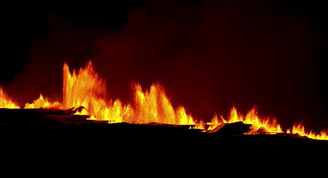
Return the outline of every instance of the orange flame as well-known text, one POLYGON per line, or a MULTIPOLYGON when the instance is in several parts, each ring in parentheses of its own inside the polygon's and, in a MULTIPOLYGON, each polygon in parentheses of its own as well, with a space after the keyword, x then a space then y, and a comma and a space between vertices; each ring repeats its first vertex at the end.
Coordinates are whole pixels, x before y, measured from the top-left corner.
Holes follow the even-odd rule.
POLYGON ((0 86, 0 108, 19 108, 17 104, 16 104, 12 101, 11 100, 3 90, 0 86))
POLYGON ((104 98, 106 94, 105 86, 105 82, 103 80, 99 79, 97 74, 94 70, 90 60, 85 67, 80 69, 78 74, 76 74, 74 69, 73 74, 70 73, 68 65, 65 62, 63 69, 63 104, 65 109, 73 107, 83 106, 90 109, 91 103, 95 104, 94 100, 100 101, 97 105, 105 104, 104 98))
POLYGON ((292 131, 290 131, 294 134, 297 134, 301 136, 305 136, 312 139, 323 140, 328 140, 328 130, 324 131, 326 130, 319 132, 321 133, 317 134, 312 131, 309 132, 309 133, 305 131, 305 128, 303 124, 302 123, 298 124, 294 123, 293 126, 292 131))
POLYGON ((267 133, 283 133, 281 126, 278 124, 275 118, 260 118, 258 115, 257 109, 258 108, 254 107, 247 113, 246 117, 245 117, 239 113, 237 111, 236 107, 232 107, 228 120, 224 119, 221 115, 221 120, 220 122, 216 114, 211 121, 210 125, 208 129, 208 130, 212 130, 217 127, 225 123, 243 122, 243 123, 252 125, 252 131, 249 133, 254 133, 260 129, 264 129, 267 133))
MULTIPOLYGON (((87 65, 79 70, 77 75, 74 70, 72 75, 70 72, 68 65, 64 63, 63 74, 64 79, 63 90, 64 96, 63 100, 65 109, 73 107, 83 106, 88 109, 82 113, 92 116, 98 120, 105 120, 110 122, 110 123, 125 122, 137 124, 145 124, 153 122, 166 124, 189 125, 195 125, 192 117, 186 114, 184 107, 179 107, 175 110, 167 97, 163 88, 158 83, 151 86, 150 91, 143 92, 141 86, 137 83, 133 85, 134 93, 134 108, 130 105, 123 106, 120 100, 116 100, 113 102, 106 102, 105 98, 106 94, 105 81, 100 79, 95 71, 90 60, 87 65)), ((76 114, 82 114, 81 112, 76 114)))
MULTIPOLYGON (((89 115, 91 120, 99 120, 108 121, 108 123, 116 123, 125 122, 135 124, 142 124, 155 123, 181 125, 190 125, 190 128, 199 129, 206 131, 211 131, 227 123, 241 122, 252 125, 252 131, 247 134, 254 134, 259 130, 265 130, 265 132, 274 134, 279 133, 283 133, 281 126, 277 123, 276 119, 267 117, 262 118, 258 114, 256 107, 254 107, 244 116, 237 112, 236 108, 232 107, 229 118, 225 120, 221 115, 220 118, 215 114, 210 123, 205 124, 202 120, 196 121, 186 110, 183 106, 173 107, 169 99, 166 95, 163 87, 159 84, 153 84, 149 90, 143 91, 141 84, 135 83, 132 87, 134 94, 133 104, 123 105, 119 99, 114 101, 106 99, 106 89, 105 80, 100 79, 95 71, 91 61, 89 61, 86 66, 82 67, 76 75, 75 69, 71 74, 67 64, 65 63, 63 69, 63 103, 55 102, 50 102, 41 95, 40 97, 31 104, 27 103, 24 108, 50 108, 67 109, 82 106, 86 109, 74 114, 79 115, 89 115)), ((294 124, 292 130, 287 130, 287 133, 299 134, 301 136, 306 136, 313 139, 328 140, 328 130, 317 134, 313 132, 306 133, 303 124, 298 125, 294 124)), ((0 108, 19 108, 16 104, 15 105, 0 87, 0 108)))
POLYGON ((136 113, 135 117, 137 120, 133 123, 150 123, 152 122, 168 124, 185 125, 195 125, 192 117, 186 113, 184 107, 180 106, 175 110, 167 97, 163 88, 158 84, 153 84, 150 89, 150 91, 143 92, 141 87, 139 84, 135 84, 134 89, 135 87, 135 98, 134 102, 135 106, 135 113, 136 113))
POLYGON ((31 103, 26 103, 24 108, 26 109, 39 108, 54 108, 59 109, 61 108, 61 104, 57 101, 52 103, 50 102, 46 99, 45 100, 42 94, 40 94, 40 97, 34 101, 34 102, 30 104, 31 103))
POLYGON ((225 121, 221 115, 221 120, 219 120, 217 114, 215 114, 213 118, 212 118, 210 123, 207 123, 209 126, 207 130, 210 131, 221 125, 225 123, 227 123, 226 120, 225 121))

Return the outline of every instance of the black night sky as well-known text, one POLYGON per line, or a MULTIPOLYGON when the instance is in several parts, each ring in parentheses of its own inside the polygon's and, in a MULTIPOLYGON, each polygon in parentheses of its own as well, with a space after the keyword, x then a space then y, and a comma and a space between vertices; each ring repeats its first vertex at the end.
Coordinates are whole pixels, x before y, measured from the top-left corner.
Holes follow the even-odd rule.
POLYGON ((216 111, 226 116, 234 103, 241 112, 246 112, 255 104, 263 115, 276 116, 278 121, 285 127, 291 127, 293 122, 304 121, 306 127, 320 130, 328 127, 327 66, 324 62, 327 57, 326 49, 327 37, 327 22, 325 18, 324 1, 308 0, 299 1, 293 0, 164 0, 131 0, 66 2, 48 1, 48 3, 31 2, 4 4, 1 14, 2 37, 1 44, 0 83, 11 97, 20 104, 33 101, 41 93, 53 100, 62 98, 62 67, 65 60, 71 68, 78 69, 89 60, 93 61, 100 76, 106 78, 108 97, 119 98, 125 102, 131 101, 130 82, 137 81, 145 88, 157 81, 163 84, 168 95, 175 106, 182 103, 194 117, 210 120, 216 111))

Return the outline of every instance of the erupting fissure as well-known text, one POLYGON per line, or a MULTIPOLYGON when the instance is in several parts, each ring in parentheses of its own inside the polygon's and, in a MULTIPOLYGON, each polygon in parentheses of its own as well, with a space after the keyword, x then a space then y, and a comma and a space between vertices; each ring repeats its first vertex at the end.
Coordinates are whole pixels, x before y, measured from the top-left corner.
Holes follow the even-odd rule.
MULTIPOLYGON (((106 95, 106 88, 105 81, 98 76, 94 69, 92 62, 90 61, 76 73, 75 70, 71 74, 68 65, 64 62, 63 73, 63 102, 50 102, 40 94, 40 97, 33 102, 25 104, 24 109, 41 108, 67 109, 82 106, 87 108, 74 114, 79 115, 89 115, 91 120, 99 120, 108 121, 108 123, 119 123, 123 122, 135 124, 143 124, 154 123, 180 125, 188 125, 192 128, 201 129, 205 131, 210 131, 224 124, 228 123, 241 122, 252 125, 252 130, 246 134, 256 134, 258 130, 263 130, 269 134, 285 133, 275 118, 260 118, 255 107, 250 110, 245 117, 237 112, 236 108, 232 107, 229 118, 225 119, 221 116, 219 117, 215 114, 210 123, 205 123, 201 120, 197 120, 187 113, 183 106, 174 108, 166 95, 163 87, 157 83, 152 85, 149 90, 144 91, 139 83, 134 83, 132 87, 134 93, 133 104, 124 105, 119 99, 114 100, 107 100, 106 95)), ((307 133, 303 124, 294 124, 291 130, 287 130, 287 133, 299 134, 301 136, 306 136, 313 139, 328 140, 328 131, 323 131, 318 134, 311 132, 307 133)), ((19 108, 19 106, 13 102, 7 94, 0 87, 0 108, 19 108)))

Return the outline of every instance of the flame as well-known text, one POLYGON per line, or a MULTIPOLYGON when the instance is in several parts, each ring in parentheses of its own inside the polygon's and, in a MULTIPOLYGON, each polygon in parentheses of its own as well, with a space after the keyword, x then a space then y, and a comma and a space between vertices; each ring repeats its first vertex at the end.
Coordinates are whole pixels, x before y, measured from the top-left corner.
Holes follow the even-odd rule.
MULTIPOLYGON (((230 112, 230 116, 229 116, 228 120, 224 119, 221 115, 221 120, 225 123, 243 122, 243 123, 252 125, 252 132, 254 132, 260 129, 264 129, 266 132, 271 133, 283 133, 282 127, 279 125, 275 118, 269 118, 271 117, 266 118, 262 118, 258 116, 257 108, 255 106, 247 113, 246 117, 245 117, 239 113, 237 111, 236 107, 233 106, 230 112)), ((223 123, 218 120, 218 119, 216 115, 215 115, 211 122, 211 126, 210 128, 211 130, 218 126, 219 125, 223 123)))
POLYGON ((1 86, 0 89, 0 108, 19 108, 17 104, 16 104, 12 101, 11 100, 3 90, 1 86))
POLYGON ((61 103, 60 103, 57 101, 52 103, 50 102, 46 99, 45 100, 42 94, 40 94, 39 98, 35 100, 34 101, 34 102, 30 104, 31 103, 26 103, 24 108, 26 109, 39 108, 52 108, 61 109, 61 103))
POLYGON ((301 136, 305 136, 312 139, 323 140, 328 140, 328 130, 321 131, 319 134, 316 134, 316 133, 312 131, 308 132, 305 131, 305 128, 303 124, 301 123, 298 124, 294 123, 293 126, 291 133, 300 135, 301 136))
POLYGON ((152 122, 168 124, 183 125, 196 125, 194 121, 195 119, 189 114, 188 114, 183 106, 178 106, 175 110, 174 108, 166 95, 164 90, 162 86, 158 84, 154 84, 150 87, 150 91, 147 90, 143 92, 140 84, 134 84, 135 94, 134 107, 135 105, 135 117, 137 120, 131 123, 150 123, 152 122))
POLYGON ((90 60, 87 65, 79 70, 78 74, 76 74, 75 69, 71 75, 68 65, 65 62, 63 69, 63 107, 66 109, 73 107, 83 106, 87 108, 91 108, 91 105, 99 105, 96 107, 102 107, 100 106, 106 104, 105 100, 102 99, 106 96, 105 83, 103 80, 99 79, 97 74, 94 69, 90 60), (95 100, 98 101, 98 104, 95 103, 95 100))
MULTIPOLYGON (((252 130, 247 134, 256 134, 260 130, 270 134, 284 133, 281 127, 275 118, 263 117, 259 116, 255 106, 244 116, 237 111, 236 107, 232 107, 228 119, 224 119, 220 114, 220 118, 215 114, 210 123, 205 123, 201 120, 197 120, 190 114, 186 112, 186 108, 182 106, 174 108, 166 94, 164 89, 159 83, 152 84, 149 90, 143 90, 140 84, 136 83, 132 84, 133 95, 133 103, 124 105, 119 99, 113 101, 106 98, 106 89, 105 80, 101 79, 95 71, 92 62, 90 61, 76 73, 74 69, 71 74, 68 64, 64 63, 63 70, 63 102, 50 102, 41 95, 32 103, 27 103, 24 108, 52 108, 63 109, 76 108, 82 106, 85 108, 75 113, 77 115, 89 115, 89 120, 97 120, 108 121, 108 123, 118 123, 125 122, 135 124, 145 124, 152 123, 182 125, 188 125, 194 129, 200 129, 204 131, 211 131, 228 123, 241 122, 252 125, 252 130)), ((294 124, 292 129, 287 129, 287 133, 297 134, 301 136, 305 136, 309 138, 323 140, 328 140, 328 129, 317 134, 311 131, 308 133, 306 132, 303 124, 294 124)), ((11 100, 0 87, 0 108, 20 108, 11 100)))
MULTIPOLYGON (((158 84, 154 84, 151 86, 149 92, 147 89, 144 93, 140 84, 134 83, 132 87, 134 90, 134 103, 133 107, 130 105, 123 105, 120 100, 116 100, 113 102, 106 102, 106 94, 105 81, 99 78, 90 60, 86 66, 80 69, 77 75, 74 70, 71 75, 68 65, 64 63, 63 74, 64 79, 63 90, 64 96, 63 98, 64 108, 69 109, 67 108, 83 106, 89 110, 83 112, 83 114, 87 114, 92 116, 98 120, 103 120, 108 121, 111 123, 126 122, 136 124, 145 124, 154 122, 157 123, 183 125, 195 125, 192 117, 186 113, 185 108, 181 106, 176 109, 174 109, 167 96, 162 86, 158 84)), ((75 114, 81 114, 80 112, 75 114)))
POLYGON ((227 122, 223 119, 222 115, 221 118, 221 120, 219 120, 217 114, 215 114, 213 118, 212 118, 210 123, 208 123, 209 126, 207 130, 210 131, 223 124, 227 122))

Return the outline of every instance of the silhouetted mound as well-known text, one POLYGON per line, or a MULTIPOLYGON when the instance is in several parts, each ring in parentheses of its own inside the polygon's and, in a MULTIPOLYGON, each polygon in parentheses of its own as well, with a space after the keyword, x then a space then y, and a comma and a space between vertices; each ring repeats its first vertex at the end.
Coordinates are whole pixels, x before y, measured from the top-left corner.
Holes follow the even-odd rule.
POLYGON ((95 123, 108 123, 106 122, 90 120, 86 119, 90 117, 87 115, 74 115, 77 111, 81 111, 84 107, 79 107, 77 108, 71 108, 66 110, 52 109, 6 109, 0 108, 0 124, 5 125, 16 124, 22 124, 24 125, 29 124, 33 124, 33 125, 37 124, 46 125, 51 124, 49 125, 60 124, 72 124, 95 123))
MULTIPOLYGON (((239 167, 272 171, 276 172, 291 165, 298 169, 308 163, 312 164, 325 159, 328 146, 328 142, 300 138, 293 135, 284 134, 272 135, 241 135, 249 130, 250 126, 242 123, 226 124, 214 133, 205 133, 198 130, 190 129, 186 126, 177 126, 165 124, 135 124, 121 123, 115 124, 89 123, 80 118, 85 116, 76 116, 68 114, 67 111, 31 110, 27 111, 17 110, 5 111, 1 113, 10 113, 10 116, 0 118, 2 123, 10 118, 14 120, 9 122, 10 124, 0 124, 0 133, 1 145, 0 152, 4 157, 8 155, 10 160, 20 161, 23 157, 30 156, 28 165, 37 162, 47 166, 69 164, 70 168, 78 167, 83 169, 91 164, 97 165, 109 162, 129 170, 126 166, 140 169, 151 170, 155 168, 165 170, 171 167, 182 169, 191 172, 195 169, 199 169, 207 171, 209 166, 214 166, 216 171, 220 164, 218 172, 226 170, 223 166, 237 170, 239 167), (47 160, 42 162, 34 161, 38 158, 44 158, 47 160), (67 159, 75 160, 72 162, 66 162, 67 159), (25 118, 27 122, 22 122, 25 118), (51 118, 48 114, 52 113, 51 118)), ((306 165, 307 171, 312 168, 306 165)), ((316 165, 314 170, 318 170, 316 165)))
POLYGON ((256 131, 255 130, 254 134, 267 134, 268 133, 267 130, 262 127, 261 127, 256 131))
POLYGON ((182 155, 190 156, 194 159, 206 161, 217 160, 238 160, 249 163, 249 160, 264 160, 268 159, 273 161, 289 159, 294 160, 300 156, 313 161, 318 158, 323 159, 328 149, 328 142, 308 139, 290 134, 277 134, 273 135, 267 134, 245 135, 243 134, 249 131, 251 126, 241 122, 229 124, 225 124, 215 129, 210 133, 205 133, 195 129, 189 129, 189 125, 181 126, 155 123, 149 124, 131 124, 125 123, 111 124, 107 124, 103 122, 86 120, 88 116, 78 115, 72 115, 74 110, 56 110, 34 109, 25 110, 21 109, 0 109, 0 135, 3 148, 18 148, 21 150, 28 149, 32 149, 38 153, 43 152, 50 154, 58 152, 64 154, 74 154, 79 153, 80 155, 102 153, 110 155, 130 156, 143 155, 141 160, 147 157, 166 157, 172 160, 178 159, 182 159, 182 155))
POLYGON ((246 133, 250 131, 251 129, 251 125, 249 124, 245 124, 242 122, 234 122, 236 123, 226 124, 219 126, 211 131, 211 134, 220 135, 241 135, 246 133))

